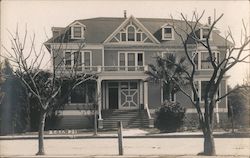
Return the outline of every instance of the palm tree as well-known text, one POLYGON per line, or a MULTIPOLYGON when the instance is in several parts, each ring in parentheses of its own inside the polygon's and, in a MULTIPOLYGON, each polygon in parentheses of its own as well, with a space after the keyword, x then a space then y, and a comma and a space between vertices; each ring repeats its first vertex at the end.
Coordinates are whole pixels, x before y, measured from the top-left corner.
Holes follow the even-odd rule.
POLYGON ((175 55, 171 53, 168 53, 164 56, 157 56, 156 59, 156 64, 149 64, 149 71, 145 72, 150 76, 149 78, 156 81, 162 81, 163 83, 163 89, 165 93, 165 94, 164 98, 168 101, 172 101, 171 100, 172 95, 179 91, 179 85, 184 85, 185 83, 185 78, 184 71, 186 71, 187 67, 185 63, 185 57, 182 57, 178 59, 175 55))

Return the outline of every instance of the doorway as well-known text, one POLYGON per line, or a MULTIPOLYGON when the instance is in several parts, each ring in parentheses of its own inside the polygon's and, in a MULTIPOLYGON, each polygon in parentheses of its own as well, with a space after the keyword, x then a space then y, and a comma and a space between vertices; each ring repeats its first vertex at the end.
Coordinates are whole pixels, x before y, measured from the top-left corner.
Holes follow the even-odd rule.
POLYGON ((109 109, 118 109, 118 101, 119 103, 118 97, 119 99, 118 92, 118 87, 109 87, 109 93, 108 97, 109 101, 109 109))

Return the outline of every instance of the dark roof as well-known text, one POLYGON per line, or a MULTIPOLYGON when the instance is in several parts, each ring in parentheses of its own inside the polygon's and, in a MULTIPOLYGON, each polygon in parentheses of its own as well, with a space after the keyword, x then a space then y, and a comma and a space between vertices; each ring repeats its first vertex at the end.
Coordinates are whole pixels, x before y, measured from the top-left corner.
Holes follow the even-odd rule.
MULTIPOLYGON (((100 17, 96 18, 76 20, 73 23, 77 21, 85 25, 86 26, 86 30, 84 34, 86 44, 87 43, 95 43, 99 44, 104 42, 126 19, 126 18, 101 17, 100 17)), ((171 45, 180 45, 181 41, 179 37, 175 34, 175 40, 171 41, 162 41, 161 38, 161 28, 164 24, 173 22, 172 19, 150 18, 137 18, 138 21, 142 23, 147 30, 162 44, 171 45)), ((44 43, 49 43, 55 41, 59 42, 62 35, 64 35, 64 41, 62 42, 78 42, 79 40, 70 39, 70 35, 69 26, 68 26, 63 29, 60 28, 61 31, 59 36, 55 37, 53 37, 46 42, 44 43)), ((212 44, 219 46, 224 46, 225 44, 225 39, 217 33, 213 33, 213 42, 212 44)), ((174 23, 181 27, 185 27, 185 21, 178 20, 174 20, 174 23)))

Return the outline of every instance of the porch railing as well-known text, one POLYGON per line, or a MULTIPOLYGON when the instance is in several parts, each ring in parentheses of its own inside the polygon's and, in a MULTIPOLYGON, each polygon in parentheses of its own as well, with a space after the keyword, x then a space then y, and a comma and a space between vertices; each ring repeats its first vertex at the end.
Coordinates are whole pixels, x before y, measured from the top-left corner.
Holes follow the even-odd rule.
POLYGON ((141 72, 149 70, 147 65, 144 66, 80 66, 73 68, 75 67, 69 67, 63 66, 56 69, 57 72, 63 72, 68 73, 75 72, 79 73, 83 72, 85 73, 102 72, 134 72, 141 72))

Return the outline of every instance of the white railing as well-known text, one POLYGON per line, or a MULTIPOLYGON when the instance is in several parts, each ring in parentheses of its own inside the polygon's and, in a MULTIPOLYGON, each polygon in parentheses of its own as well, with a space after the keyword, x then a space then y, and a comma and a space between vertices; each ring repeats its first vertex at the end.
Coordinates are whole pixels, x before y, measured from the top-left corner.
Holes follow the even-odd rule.
POLYGON ((95 72, 139 72, 148 71, 148 67, 147 65, 145 66, 80 66, 73 68, 75 67, 65 67, 65 66, 57 68, 56 72, 63 72, 70 73, 75 72, 79 73, 84 72, 90 72, 88 73, 95 72))

